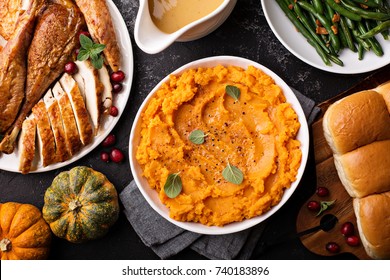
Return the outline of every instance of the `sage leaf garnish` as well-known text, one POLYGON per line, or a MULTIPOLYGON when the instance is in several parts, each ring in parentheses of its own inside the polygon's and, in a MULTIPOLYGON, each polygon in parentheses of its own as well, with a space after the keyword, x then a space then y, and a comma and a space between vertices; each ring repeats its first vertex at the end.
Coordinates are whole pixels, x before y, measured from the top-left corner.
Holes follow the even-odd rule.
POLYGON ((332 200, 334 201, 321 201, 320 204, 320 209, 318 213, 317 212, 316 216, 322 215, 321 214, 328 209, 334 204, 336 200, 332 200))
POLYGON ((179 173, 172 173, 174 174, 169 174, 165 183, 164 187, 164 191, 166 195, 170 198, 174 198, 178 196, 180 193, 182 189, 182 183, 179 173))
POLYGON ((99 69, 101 69, 103 65, 103 58, 101 54, 101 52, 107 47, 103 44, 99 44, 95 43, 87 36, 83 34, 81 34, 79 38, 81 47, 79 51, 79 53, 77 57, 77 60, 82 61, 87 60, 89 57, 91 60, 91 62, 94 68, 99 69))
POLYGON ((204 143, 205 139, 206 136, 202 130, 195 130, 191 132, 189 136, 189 139, 192 143, 197 144, 199 145, 204 143))
POLYGON ((225 179, 230 182, 238 185, 242 183, 243 181, 243 174, 241 170, 235 166, 234 166, 229 163, 228 163, 227 167, 222 171, 222 174, 225 179))
POLYGON ((225 88, 225 92, 234 99, 236 100, 234 101, 238 101, 238 100, 240 96, 240 89, 238 87, 230 85, 227 85, 225 88))

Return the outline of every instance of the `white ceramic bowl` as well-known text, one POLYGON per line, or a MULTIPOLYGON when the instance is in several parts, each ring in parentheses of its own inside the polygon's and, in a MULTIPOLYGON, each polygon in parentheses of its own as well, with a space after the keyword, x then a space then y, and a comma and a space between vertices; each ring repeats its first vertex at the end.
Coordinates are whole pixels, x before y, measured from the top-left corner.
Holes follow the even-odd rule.
POLYGON ((140 0, 139 8, 135 24, 134 32, 134 36, 136 43, 140 49, 147 53, 152 54, 160 52, 176 41, 182 42, 194 40, 198 39, 207 35, 216 29, 225 21, 232 11, 237 1, 238 0, 225 0, 216 10, 204 17, 187 25, 175 32, 170 34, 165 33, 158 29, 153 22, 150 15, 149 10, 148 0, 140 0))
POLYGON ((296 138, 301 142, 302 160, 298 172, 296 181, 292 183, 291 187, 285 191, 283 197, 279 203, 264 214, 256 217, 239 222, 235 222, 222 227, 212 226, 207 226, 199 223, 187 222, 182 222, 174 220, 169 217, 169 210, 160 200, 156 191, 150 187, 146 179, 142 175, 142 170, 135 156, 140 139, 140 130, 141 114, 150 100, 162 84, 169 80, 169 76, 165 77, 150 93, 144 101, 139 110, 135 118, 130 137, 129 144, 129 152, 130 164, 134 179, 139 189, 151 207, 163 217, 172 223, 184 229, 197 233, 213 235, 226 234, 240 231, 251 227, 265 220, 271 216, 286 203, 297 187, 303 174, 307 161, 309 146, 309 136, 308 127, 304 113, 300 104, 296 97, 288 85, 272 71, 265 67, 253 61, 239 57, 225 56, 218 56, 198 60, 187 64, 176 70, 171 74, 178 75, 187 70, 192 68, 205 67, 212 67, 219 64, 224 66, 233 65, 246 69, 250 64, 261 70, 274 79, 275 83, 281 87, 288 102, 291 103, 298 116, 301 127, 296 138))

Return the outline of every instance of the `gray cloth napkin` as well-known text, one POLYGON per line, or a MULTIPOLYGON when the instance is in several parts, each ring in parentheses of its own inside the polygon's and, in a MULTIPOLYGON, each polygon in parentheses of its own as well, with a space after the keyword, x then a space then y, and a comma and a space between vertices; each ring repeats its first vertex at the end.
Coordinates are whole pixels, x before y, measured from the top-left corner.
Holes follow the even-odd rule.
MULTIPOLYGON (((202 255, 210 259, 226 260, 233 259, 249 259, 259 239, 260 239, 266 223, 263 222, 252 228, 231 234, 221 235, 204 235, 184 230, 169 222, 151 208, 139 190, 135 182, 133 180, 119 195, 121 201, 124 207, 124 213, 132 226, 144 244, 149 247, 162 259, 170 258, 188 247, 202 255)), ((321 110, 315 106, 315 102, 294 89, 293 90, 302 106, 306 117, 310 125, 321 110)))

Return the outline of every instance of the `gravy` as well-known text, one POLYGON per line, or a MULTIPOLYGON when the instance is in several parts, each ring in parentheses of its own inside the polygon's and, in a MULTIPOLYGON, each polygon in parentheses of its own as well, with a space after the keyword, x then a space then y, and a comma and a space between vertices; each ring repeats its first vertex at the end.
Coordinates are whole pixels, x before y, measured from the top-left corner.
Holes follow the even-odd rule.
POLYGON ((153 21, 156 26, 162 31, 166 33, 172 33, 180 29, 186 25, 191 23, 209 14, 219 7, 225 0, 148 0, 150 13, 153 21))

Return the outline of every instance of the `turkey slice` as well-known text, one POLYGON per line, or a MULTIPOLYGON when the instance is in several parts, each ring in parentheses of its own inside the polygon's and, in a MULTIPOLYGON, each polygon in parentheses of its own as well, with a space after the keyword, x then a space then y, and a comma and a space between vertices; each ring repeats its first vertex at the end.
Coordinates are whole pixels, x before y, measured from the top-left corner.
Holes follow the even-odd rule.
POLYGON ((59 82, 57 82, 52 90, 54 96, 59 104, 60 110, 62 116, 63 124, 65 135, 65 142, 70 153, 72 156, 76 153, 81 149, 82 145, 78 131, 71 103, 67 94, 63 90, 59 82))
POLYGON ((77 83, 79 87, 80 91, 84 98, 87 110, 91 119, 94 129, 94 134, 97 135, 99 130, 101 111, 101 104, 102 96, 104 89, 104 85, 100 82, 97 68, 96 70, 88 59, 84 61, 77 61, 75 62, 78 67, 78 72, 73 76, 77 83))
POLYGON ((110 76, 107 68, 104 64, 102 68, 98 70, 99 78, 102 83, 104 87, 104 90, 102 96, 102 109, 103 113, 109 113, 109 111, 112 105, 112 85, 110 80, 110 76))
POLYGON ((34 117, 37 121, 37 131, 38 145, 42 161, 42 165, 45 167, 51 164, 56 162, 55 148, 55 141, 49 118, 46 109, 46 107, 43 100, 41 100, 32 108, 32 112, 34 117))
POLYGON ((70 153, 67 147, 65 139, 66 139, 63 124, 63 122, 59 105, 56 99, 53 95, 51 89, 49 89, 43 98, 52 128, 56 146, 56 154, 57 162, 62 162, 68 160, 70 157, 70 153))
POLYGON ((22 174, 26 174, 33 170, 33 163, 35 155, 36 139, 36 130, 37 124, 36 120, 32 114, 31 116, 26 118, 22 125, 22 129, 19 141, 19 145, 18 150, 20 151, 19 158, 19 170, 22 174))
POLYGON ((76 82, 71 75, 65 73, 60 79, 60 83, 63 89, 67 94, 72 106, 81 141, 83 145, 87 145, 92 142, 93 136, 93 129, 89 117, 83 98, 81 94, 78 86, 76 82))

